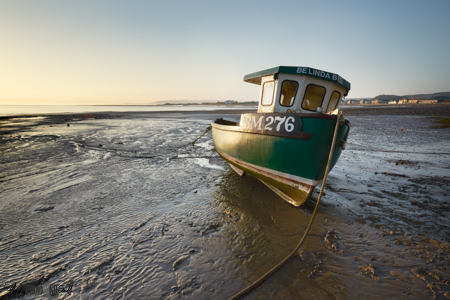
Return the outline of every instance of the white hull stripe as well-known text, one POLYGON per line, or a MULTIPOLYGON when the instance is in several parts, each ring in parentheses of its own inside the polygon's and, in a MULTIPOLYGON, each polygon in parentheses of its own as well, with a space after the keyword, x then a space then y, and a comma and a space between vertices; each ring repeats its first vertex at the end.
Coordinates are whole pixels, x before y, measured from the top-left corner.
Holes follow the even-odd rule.
POLYGON ((296 184, 300 184, 304 186, 313 187, 317 186, 323 180, 313 181, 313 180, 278 171, 248 163, 230 156, 220 151, 218 151, 221 155, 225 157, 229 160, 234 162, 238 165, 240 165, 253 171, 272 178, 277 179, 282 179, 282 181, 294 187, 299 188, 296 184))

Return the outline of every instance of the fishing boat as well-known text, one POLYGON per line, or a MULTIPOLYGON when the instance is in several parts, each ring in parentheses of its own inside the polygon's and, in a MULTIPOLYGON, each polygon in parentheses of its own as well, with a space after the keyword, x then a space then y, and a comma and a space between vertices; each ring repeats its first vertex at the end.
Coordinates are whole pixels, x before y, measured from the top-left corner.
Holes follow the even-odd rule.
POLYGON ((249 174, 259 179, 284 200, 295 206, 300 206, 309 198, 315 187, 321 183, 324 177, 337 122, 339 122, 334 151, 331 161, 331 169, 336 163, 345 146, 351 123, 343 117, 338 107, 341 101, 350 91, 350 83, 337 74, 306 67, 280 66, 249 74, 244 77, 245 82, 261 85, 258 109, 256 113, 241 114, 240 121, 221 118, 215 120, 212 124, 212 136, 217 153, 240 175, 249 174))

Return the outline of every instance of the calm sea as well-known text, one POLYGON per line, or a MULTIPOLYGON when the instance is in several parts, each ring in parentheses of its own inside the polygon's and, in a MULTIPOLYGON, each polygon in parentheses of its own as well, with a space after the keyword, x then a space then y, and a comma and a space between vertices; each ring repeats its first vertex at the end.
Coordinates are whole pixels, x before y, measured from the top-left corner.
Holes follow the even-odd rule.
POLYGON ((9 116, 45 114, 68 113, 102 112, 120 112, 131 111, 135 112, 156 111, 187 111, 202 110, 235 109, 255 108, 252 106, 243 106, 221 105, 158 105, 138 106, 134 105, 126 106, 94 106, 72 105, 0 105, 0 116, 9 116))

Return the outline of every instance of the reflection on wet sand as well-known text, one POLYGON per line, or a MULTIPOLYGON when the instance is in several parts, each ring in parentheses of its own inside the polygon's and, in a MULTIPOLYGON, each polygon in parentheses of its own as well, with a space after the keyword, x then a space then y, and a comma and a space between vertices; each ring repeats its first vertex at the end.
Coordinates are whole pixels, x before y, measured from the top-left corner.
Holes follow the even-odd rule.
MULTIPOLYGON (((296 208, 286 203, 254 177, 236 175, 214 151, 210 136, 205 136, 192 147, 180 147, 197 138, 217 115, 192 113, 174 116, 137 115, 98 119, 78 120, 51 123, 50 119, 36 119, 33 124, 15 125, 1 135, 2 167, 0 174, 2 182, 0 193, 1 222, 0 227, 0 299, 8 299, 8 287, 20 283, 46 287, 51 284, 73 284, 72 293, 58 295, 63 298, 92 299, 227 299, 255 280, 284 258, 297 244, 309 221, 317 194, 302 207, 296 208)), ((431 121, 424 117, 396 116, 356 116, 349 118, 353 125, 349 137, 350 144, 329 176, 321 205, 310 235, 299 254, 260 287, 248 295, 248 299, 374 299, 383 298, 417 299, 450 297, 449 274, 449 181, 450 155, 431 154, 449 147, 449 129, 430 129, 431 121)))

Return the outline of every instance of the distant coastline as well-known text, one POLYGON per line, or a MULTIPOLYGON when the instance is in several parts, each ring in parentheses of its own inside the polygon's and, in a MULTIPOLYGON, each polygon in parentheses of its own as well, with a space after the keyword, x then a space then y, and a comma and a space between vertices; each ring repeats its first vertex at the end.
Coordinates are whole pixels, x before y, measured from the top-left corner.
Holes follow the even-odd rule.
POLYGON ((159 102, 151 104, 110 104, 82 105, 85 106, 137 106, 146 107, 151 106, 149 107, 166 106, 204 106, 202 105, 211 106, 221 106, 225 105, 230 107, 237 106, 258 106, 258 101, 251 101, 241 102, 230 100, 226 100, 228 101, 206 102, 192 102, 180 103, 174 102, 170 103, 170 102, 163 103, 159 102))
POLYGON ((450 104, 450 92, 439 92, 441 93, 425 94, 405 95, 401 96, 395 95, 384 95, 386 94, 379 95, 373 98, 349 98, 341 101, 343 103, 352 105, 365 104, 442 104, 450 104))
POLYGON ((370 103, 350 102, 350 100, 346 102, 342 102, 339 107, 370 107, 378 107, 382 106, 387 107, 398 107, 419 106, 423 106, 428 105, 426 106, 439 105, 449 105, 450 107, 450 101, 433 102, 403 103, 390 103, 386 102, 376 103, 370 103))
POLYGON ((138 113, 147 112, 176 111, 201 111, 228 110, 257 109, 257 105, 245 104, 220 104, 215 103, 211 104, 186 104, 154 105, 70 105, 0 105, 0 119, 15 116, 28 116, 59 114, 99 113, 103 113, 107 112, 111 113, 128 112, 134 112, 138 113))
POLYGON ((236 106, 258 106, 258 102, 257 101, 253 101, 241 102, 230 100, 226 100, 228 101, 207 102, 199 103, 169 103, 159 104, 159 106, 173 106, 173 105, 177 106, 202 105, 211 105, 215 106, 219 105, 236 106))

